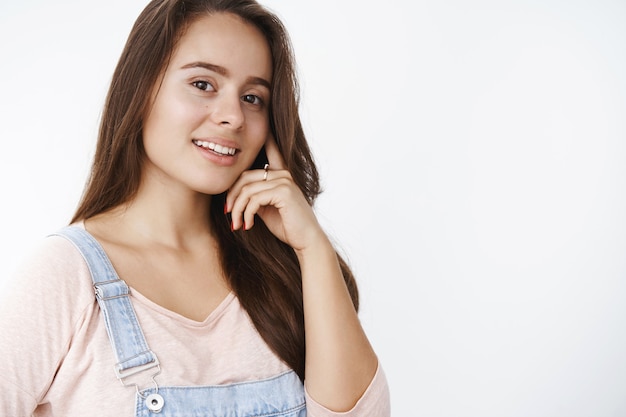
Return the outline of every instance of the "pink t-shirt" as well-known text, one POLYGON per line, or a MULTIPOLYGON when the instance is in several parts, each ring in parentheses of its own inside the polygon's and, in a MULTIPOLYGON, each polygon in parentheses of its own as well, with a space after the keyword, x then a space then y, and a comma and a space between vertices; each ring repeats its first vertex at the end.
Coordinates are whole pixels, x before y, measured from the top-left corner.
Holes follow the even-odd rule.
MULTIPOLYGON (((123 387, 115 375, 113 367, 115 360, 95 296, 89 271, 83 258, 73 244, 64 238, 54 236, 46 238, 4 289, 0 303, 0 415, 14 417, 43 416, 82 417, 90 415, 120 417, 134 415, 135 387, 123 387)), ((259 335, 246 312, 231 292, 204 322, 197 322, 163 308, 131 289, 131 300, 148 344, 158 357, 163 371, 155 379, 162 386, 189 386, 225 384, 263 379, 278 375, 290 369, 270 349, 259 335)), ((354 417, 388 417, 390 413, 388 385, 380 365, 369 387, 352 411, 345 413, 335 413, 318 404, 306 393, 308 416, 317 417, 345 416, 354 417)), ((137 381, 143 388, 152 387, 147 373, 137 381)))

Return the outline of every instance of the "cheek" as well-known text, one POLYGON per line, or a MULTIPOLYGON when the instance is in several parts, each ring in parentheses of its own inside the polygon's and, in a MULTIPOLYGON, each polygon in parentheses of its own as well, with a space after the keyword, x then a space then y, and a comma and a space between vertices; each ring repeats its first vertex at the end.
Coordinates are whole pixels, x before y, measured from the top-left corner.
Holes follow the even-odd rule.
POLYGON ((263 148, 266 142, 269 132, 269 123, 265 123, 260 123, 257 125, 255 125, 253 129, 250 129, 250 140, 248 145, 253 151, 253 158, 247 163, 250 167, 263 148))
POLYGON ((255 114, 250 118, 248 120, 248 128, 250 139, 250 145, 257 147, 260 149, 264 144, 269 134, 269 120, 267 114, 255 114))
POLYGON ((185 100, 174 94, 170 94, 166 91, 162 91, 159 95, 154 103, 151 111, 148 115, 146 119, 144 132, 150 130, 158 134, 167 131, 183 130, 188 131, 202 122, 205 113, 201 104, 192 102, 194 100, 185 100))

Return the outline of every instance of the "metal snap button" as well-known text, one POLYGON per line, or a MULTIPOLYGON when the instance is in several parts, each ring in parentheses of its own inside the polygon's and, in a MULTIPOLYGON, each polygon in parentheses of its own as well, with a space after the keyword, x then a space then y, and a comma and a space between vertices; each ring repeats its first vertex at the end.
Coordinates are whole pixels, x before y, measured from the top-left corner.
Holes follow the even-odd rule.
POLYGON ((159 413, 162 409, 164 405, 164 400, 162 396, 158 394, 155 393, 150 395, 146 398, 145 403, 147 407, 151 412, 155 413, 159 413))

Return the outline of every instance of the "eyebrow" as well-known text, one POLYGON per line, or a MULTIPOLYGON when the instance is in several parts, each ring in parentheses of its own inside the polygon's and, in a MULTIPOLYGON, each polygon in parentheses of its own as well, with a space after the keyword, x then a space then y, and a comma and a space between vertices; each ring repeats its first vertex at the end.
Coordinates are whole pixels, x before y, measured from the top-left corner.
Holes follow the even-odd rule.
MULTIPOLYGON (((221 66, 205 62, 200 61, 196 61, 185 65, 181 67, 181 69, 202 68, 215 72, 223 76, 228 76, 229 74, 228 70, 221 66)), ((251 76, 246 79, 248 83, 261 85, 267 88, 267 89, 271 89, 271 85, 270 82, 260 77, 251 76)))

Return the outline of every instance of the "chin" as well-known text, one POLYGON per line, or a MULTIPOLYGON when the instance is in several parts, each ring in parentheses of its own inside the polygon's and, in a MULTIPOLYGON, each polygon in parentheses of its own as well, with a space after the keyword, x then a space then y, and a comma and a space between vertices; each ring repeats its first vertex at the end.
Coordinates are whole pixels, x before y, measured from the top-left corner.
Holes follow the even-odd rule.
POLYGON ((194 183, 191 187, 193 190, 199 193, 209 195, 218 195, 223 193, 229 190, 232 185, 233 185, 234 181, 215 181, 207 180, 200 183, 194 183))
POLYGON ((211 196, 219 195, 227 191, 228 191, 229 187, 198 187, 194 189, 199 193, 211 196))

